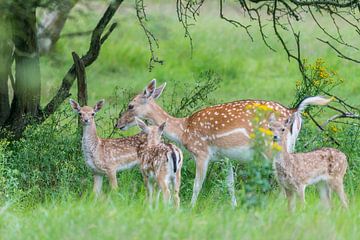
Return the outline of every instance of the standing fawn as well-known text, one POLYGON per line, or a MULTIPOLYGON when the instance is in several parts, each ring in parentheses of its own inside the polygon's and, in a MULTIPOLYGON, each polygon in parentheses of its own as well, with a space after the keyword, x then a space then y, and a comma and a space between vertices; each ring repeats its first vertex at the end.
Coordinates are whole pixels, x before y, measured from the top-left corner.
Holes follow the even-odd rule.
POLYGON ((305 202, 305 189, 308 185, 317 184, 320 191, 321 198, 328 207, 330 203, 330 189, 336 192, 339 196, 344 207, 347 208, 347 198, 344 191, 343 180, 347 167, 347 159, 344 153, 334 148, 323 148, 305 153, 288 153, 286 146, 286 142, 282 139, 286 135, 293 120, 290 118, 284 122, 276 121, 275 117, 272 113, 269 120, 269 128, 273 133, 274 144, 280 143, 280 150, 275 156, 273 164, 274 164, 274 170, 280 185, 285 191, 288 202, 289 211, 294 209, 294 193, 298 195, 299 200, 303 203, 305 202))
POLYGON ((183 159, 182 151, 173 144, 167 144, 162 142, 161 139, 162 134, 165 127, 165 122, 159 126, 148 126, 142 121, 136 118, 137 124, 147 136, 147 142, 139 148, 139 152, 138 153, 140 161, 140 166, 144 179, 145 184, 147 188, 148 196, 151 206, 153 201, 153 180, 155 179, 159 188, 158 194, 160 194, 160 189, 163 194, 164 202, 169 203, 171 194, 170 187, 171 185, 173 192, 173 198, 176 208, 178 208, 180 204, 179 192, 181 181, 181 170, 183 159))
POLYGON ((98 101, 94 107, 85 106, 81 107, 76 101, 70 99, 70 104, 73 110, 79 114, 83 127, 82 148, 86 163, 91 169, 94 175, 94 183, 93 190, 97 196, 101 193, 103 175, 107 175, 110 181, 112 190, 117 188, 117 183, 116 172, 122 170, 127 169, 132 167, 138 163, 137 148, 146 141, 146 135, 141 133, 134 136, 122 138, 108 139, 99 138, 96 132, 95 115, 102 107, 104 103, 104 100, 98 101))
MULTIPOLYGON (((210 160, 216 160, 225 157, 241 160, 251 160, 253 156, 252 140, 250 136, 258 126, 253 126, 253 119, 257 116, 256 109, 251 107, 255 105, 261 105, 279 114, 280 118, 284 120, 294 114, 295 120, 286 138, 287 149, 292 152, 297 137, 301 127, 301 112, 309 105, 325 105, 331 101, 320 96, 306 98, 294 109, 287 108, 276 102, 261 100, 243 100, 231 102, 205 108, 196 112, 190 116, 183 118, 176 118, 171 116, 167 113, 154 101, 160 96, 165 86, 165 84, 156 89, 156 80, 152 80, 143 92, 134 97, 129 103, 128 108, 119 119, 117 125, 118 128, 124 130, 131 126, 135 125, 135 117, 146 119, 157 125, 167 121, 167 126, 164 132, 167 137, 182 144, 188 151, 192 153, 196 163, 196 173, 191 203, 194 206, 205 179, 210 160)), ((232 205, 236 206, 236 199, 234 193, 234 175, 232 166, 229 165, 227 180, 229 192, 232 200, 232 205)), ((260 125, 266 127, 267 125, 268 115, 260 121, 260 125)))

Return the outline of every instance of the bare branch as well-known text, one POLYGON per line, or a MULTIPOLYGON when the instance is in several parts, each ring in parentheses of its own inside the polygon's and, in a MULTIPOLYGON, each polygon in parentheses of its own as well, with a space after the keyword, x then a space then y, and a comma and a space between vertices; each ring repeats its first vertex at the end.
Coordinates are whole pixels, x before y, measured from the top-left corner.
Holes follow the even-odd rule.
POLYGON ((145 22, 147 21, 147 14, 146 16, 143 0, 135 0, 135 2, 136 14, 141 27, 143 30, 148 41, 149 47, 149 48, 151 55, 149 62, 149 66, 148 67, 150 72, 153 68, 155 63, 158 63, 162 65, 165 62, 157 57, 154 48, 154 44, 157 49, 159 48, 158 40, 157 39, 151 31, 145 26, 145 22))
POLYGON ((338 55, 338 57, 351 61, 356 63, 360 63, 360 60, 355 59, 348 56, 347 56, 339 50, 328 41, 323 40, 319 38, 316 38, 320 41, 326 44, 332 48, 338 55))
MULTIPOLYGON (((93 31, 91 39, 90 46, 87 52, 81 59, 84 63, 85 67, 91 65, 97 58, 99 54, 101 46, 107 38, 116 25, 113 24, 109 31, 102 37, 104 31, 106 27, 123 1, 124 0, 115 0, 117 1, 112 1, 101 18, 96 26, 93 31)), ((40 123, 46 119, 46 118, 56 111, 56 110, 65 99, 70 95, 69 91, 75 79, 75 68, 74 63, 66 74, 62 81, 62 83, 56 94, 43 110, 42 114, 39 118, 40 123)))
POLYGON ((231 19, 225 17, 223 13, 223 1, 225 0, 219 0, 220 6, 220 18, 230 23, 236 27, 240 27, 244 28, 247 34, 251 40, 251 41, 255 41, 254 40, 248 29, 250 29, 248 28, 252 26, 250 25, 244 25, 242 24, 238 21, 231 19))
MULTIPOLYGON (((308 114, 308 115, 315 125, 322 131, 324 131, 324 129, 314 118, 311 114, 308 114)), ((326 133, 325 133, 327 137, 329 137, 330 140, 338 146, 340 146, 340 143, 333 138, 333 137, 326 133)))
POLYGON ((342 118, 343 118, 360 119, 360 116, 356 114, 352 113, 345 113, 341 114, 337 114, 331 117, 324 122, 321 126, 323 128, 324 128, 331 122, 332 122, 337 119, 342 118))

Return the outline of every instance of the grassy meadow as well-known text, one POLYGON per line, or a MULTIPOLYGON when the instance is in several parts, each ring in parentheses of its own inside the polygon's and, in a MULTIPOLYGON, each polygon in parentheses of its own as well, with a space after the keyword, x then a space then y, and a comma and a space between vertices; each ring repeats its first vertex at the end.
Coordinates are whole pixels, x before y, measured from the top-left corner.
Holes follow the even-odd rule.
MULTIPOLYGON (((223 163, 213 163, 195 210, 189 207, 196 164, 186 152, 181 191, 182 206, 179 211, 162 207, 150 210, 144 202, 145 191, 139 171, 135 169, 118 174, 119 191, 110 193, 107 180, 103 181, 105 194, 98 200, 91 195, 92 180, 90 171, 85 165, 81 152, 75 117, 66 100, 60 110, 42 126, 30 127, 23 138, 15 143, 0 142, 0 189, 0 239, 193 239, 357 239, 360 235, 360 191, 358 187, 360 179, 360 145, 358 141, 349 146, 340 146, 349 156, 349 167, 346 179, 346 189, 350 203, 349 210, 341 209, 337 196, 333 196, 333 207, 330 211, 320 206, 315 188, 310 189, 307 196, 307 204, 293 213, 287 211, 286 200, 275 184, 272 190, 263 195, 265 204, 247 209, 241 201, 236 209, 231 208, 224 182, 223 163)), ((296 82, 301 76, 294 61, 289 62, 269 26, 268 31, 269 41, 278 52, 269 50, 262 41, 255 25, 251 28, 255 41, 250 40, 246 33, 219 18, 217 5, 207 4, 195 25, 190 29, 193 39, 194 50, 191 55, 189 40, 184 37, 184 31, 177 19, 175 5, 159 1, 149 1, 147 11, 149 20, 147 24, 159 41, 158 57, 165 61, 164 65, 156 65, 150 73, 148 67, 150 55, 146 38, 136 18, 133 2, 125 1, 114 18, 118 26, 103 46, 98 59, 87 70, 89 105, 104 97, 107 106, 97 117, 98 132, 103 138, 110 135, 114 121, 127 100, 127 94, 141 91, 151 79, 156 78, 159 83, 167 82, 167 88, 159 101, 166 109, 171 101, 176 103, 195 86, 201 72, 211 70, 217 73, 221 78, 218 88, 209 94, 206 104, 223 102, 246 98, 275 100, 288 107, 293 103, 296 89, 296 82)), ((303 57, 314 63, 320 57, 329 69, 336 71, 345 82, 332 92, 359 108, 360 94, 359 66, 338 58, 331 49, 315 39, 323 34, 318 30, 314 33, 315 26, 308 18, 297 27, 301 30, 303 57)), ((87 51, 90 36, 62 37, 52 52, 41 58, 42 90, 42 104, 46 104, 57 90, 65 73, 72 64, 71 52, 76 51, 80 55, 87 51)), ((106 6, 102 2, 94 1, 87 5, 81 4, 72 11, 62 34, 93 29, 106 6)), ((298 150, 303 150, 302 144, 317 133, 316 129, 306 120, 297 146, 298 150)), ((355 137, 360 133, 352 129, 340 128, 340 139, 355 137)), ((236 184, 236 193, 239 199, 245 194, 241 183, 236 184)), ((327 144, 325 140, 319 140, 310 149, 327 144)), ((344 26, 345 37, 350 39, 353 33, 344 26)), ((131 135, 139 130, 133 128, 124 134, 131 135)), ((77 93, 75 83, 71 91, 75 99, 77 93)), ((111 136, 124 136, 118 130, 111 136)), ((228 8, 229 15, 234 13, 233 7, 228 8)))

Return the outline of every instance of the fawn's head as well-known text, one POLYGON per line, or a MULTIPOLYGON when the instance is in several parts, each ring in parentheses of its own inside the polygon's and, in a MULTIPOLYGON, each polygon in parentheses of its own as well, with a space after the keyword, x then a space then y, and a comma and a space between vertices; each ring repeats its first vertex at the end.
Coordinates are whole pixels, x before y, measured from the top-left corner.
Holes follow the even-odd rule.
POLYGON ((292 125, 293 117, 294 116, 291 116, 283 122, 277 120, 274 113, 272 113, 269 118, 268 123, 269 130, 273 132, 273 141, 276 142, 282 142, 283 138, 287 135, 288 131, 290 131, 290 126, 292 125))
POLYGON ((136 125, 135 118, 136 117, 142 118, 146 116, 149 112, 153 111, 152 107, 154 103, 155 99, 160 97, 166 85, 166 82, 158 88, 156 88, 156 81, 154 78, 147 86, 143 92, 137 95, 132 99, 128 105, 128 109, 124 112, 121 115, 117 122, 116 127, 121 130, 125 130, 130 127, 136 125))
POLYGON ((94 117, 97 111, 98 112, 103 106, 105 101, 103 100, 98 101, 94 107, 85 106, 81 107, 80 106, 77 102, 72 99, 70 99, 70 104, 72 108, 75 112, 79 114, 81 121, 82 124, 85 125, 89 125, 93 123, 94 121, 94 117))
POLYGON ((163 123, 159 126, 154 125, 150 126, 147 126, 143 121, 136 117, 135 118, 135 122, 144 133, 147 134, 147 139, 148 145, 156 145, 160 143, 161 143, 161 138, 166 125, 166 122, 163 123))

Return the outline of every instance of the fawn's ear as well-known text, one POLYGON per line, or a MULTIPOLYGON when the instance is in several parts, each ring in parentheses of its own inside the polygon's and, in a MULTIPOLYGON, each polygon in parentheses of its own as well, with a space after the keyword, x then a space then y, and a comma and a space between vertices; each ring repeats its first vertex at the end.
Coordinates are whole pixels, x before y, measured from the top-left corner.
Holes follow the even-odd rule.
POLYGON ((147 86, 144 91, 144 96, 147 98, 149 98, 154 92, 156 88, 156 79, 153 79, 147 86))
POLYGON ((102 108, 105 102, 105 100, 103 99, 99 101, 95 104, 94 109, 94 111, 97 112, 102 108))
POLYGON ((153 98, 156 99, 160 97, 163 91, 166 86, 166 82, 164 83, 160 86, 161 87, 156 88, 153 94, 153 98))
POLYGON ((271 115, 270 115, 268 120, 270 124, 271 123, 276 121, 276 118, 275 113, 271 113, 271 115))
POLYGON ((74 111, 79 112, 80 112, 81 107, 80 106, 75 100, 71 99, 69 101, 71 106, 74 111))
POLYGON ((163 122, 159 127, 159 131, 162 136, 162 134, 166 126, 166 122, 163 122))
POLYGON ((144 123, 146 122, 144 122, 140 119, 136 117, 135 116, 135 121, 136 123, 143 132, 148 133, 149 131, 148 126, 144 123))

